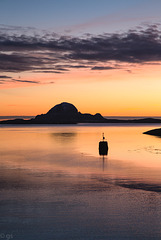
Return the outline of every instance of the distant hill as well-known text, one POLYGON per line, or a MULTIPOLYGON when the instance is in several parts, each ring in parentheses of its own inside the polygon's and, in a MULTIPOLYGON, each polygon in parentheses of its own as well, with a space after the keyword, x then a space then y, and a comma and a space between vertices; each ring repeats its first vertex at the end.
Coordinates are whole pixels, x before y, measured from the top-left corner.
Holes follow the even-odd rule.
POLYGON ((77 108, 72 104, 71 103, 63 102, 64 103, 57 104, 46 113, 44 114, 38 115, 34 118, 28 119, 30 120, 18 119, 10 120, 0 121, 0 124, 66 124, 87 123, 161 123, 161 119, 147 118, 131 120, 127 120, 109 119, 104 118, 99 112, 94 115, 87 113, 82 114, 84 113, 79 112, 77 108))

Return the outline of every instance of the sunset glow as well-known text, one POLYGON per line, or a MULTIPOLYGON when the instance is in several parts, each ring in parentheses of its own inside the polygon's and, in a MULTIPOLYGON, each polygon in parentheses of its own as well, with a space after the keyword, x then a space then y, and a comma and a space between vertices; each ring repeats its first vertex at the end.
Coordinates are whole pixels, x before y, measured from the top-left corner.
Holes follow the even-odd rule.
POLYGON ((160 1, 154 1, 153 4, 148 1, 124 1, 122 6, 118 0, 113 3, 103 0, 99 6, 97 1, 89 1, 85 7, 85 2, 75 4, 74 0, 67 6, 65 1, 61 0, 62 5, 56 1, 29 1, 25 3, 15 0, 13 6, 8 11, 10 0, 0 2, 0 72, 0 99, 1 105, 0 112, 0 116, 28 115, 33 116, 38 114, 45 113, 53 106, 61 102, 69 102, 75 105, 80 112, 84 113, 88 112, 94 114, 98 112, 105 116, 161 116, 160 108, 161 106, 161 70, 160 66, 161 62, 161 39, 160 14, 158 10, 161 6, 160 1), (143 8, 146 3, 146 10, 143 8))

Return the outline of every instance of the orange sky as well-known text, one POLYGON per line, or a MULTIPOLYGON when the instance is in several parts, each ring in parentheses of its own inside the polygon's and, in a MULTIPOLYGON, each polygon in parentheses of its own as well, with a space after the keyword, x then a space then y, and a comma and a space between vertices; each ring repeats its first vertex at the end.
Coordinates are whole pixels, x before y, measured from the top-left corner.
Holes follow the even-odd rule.
POLYGON ((125 65, 120 69, 116 69, 100 71, 92 71, 83 69, 81 70, 75 70, 62 74, 47 74, 37 73, 37 74, 26 72, 20 75, 24 79, 32 81, 40 81, 42 84, 16 83, 7 83, 1 85, 0 96, 0 100, 1 104, 0 113, 1 116, 15 115, 27 115, 34 116, 38 114, 45 113, 53 106, 64 101, 72 103, 83 113, 87 112, 94 114, 98 112, 105 116, 161 116, 160 107, 161 109, 161 84, 160 80, 161 72, 160 65, 143 65, 135 64, 135 66, 125 65))
POLYGON ((64 0, 54 1, 49 0, 43 1, 38 0, 18 1, 5 0, 0 2, 0 101, 1 105, 0 110, 0 116, 17 116, 26 115, 34 116, 38 114, 45 113, 55 105, 65 101, 73 104, 83 113, 87 112, 93 114, 98 112, 105 116, 161 116, 161 70, 160 66, 161 62, 161 21, 160 17, 161 1, 142 1, 138 0, 108 1, 104 0, 100 1, 95 1, 91 0, 85 1, 64 0))

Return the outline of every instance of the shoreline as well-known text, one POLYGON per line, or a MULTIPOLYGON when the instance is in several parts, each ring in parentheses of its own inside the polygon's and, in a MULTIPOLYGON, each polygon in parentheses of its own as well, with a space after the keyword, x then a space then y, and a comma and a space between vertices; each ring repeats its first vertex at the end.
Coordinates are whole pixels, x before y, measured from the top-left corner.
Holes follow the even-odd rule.
POLYGON ((121 123, 125 123, 140 124, 145 123, 149 124, 150 123, 154 124, 157 123, 161 123, 161 119, 151 118, 142 118, 140 119, 125 120, 117 119, 104 119, 100 121, 81 121, 75 122, 77 121, 64 121, 66 120, 51 122, 45 121, 43 122, 39 121, 35 121, 35 119, 28 119, 30 120, 20 119, 4 120, 0 121, 0 124, 4 124, 25 125, 42 125, 47 124, 52 125, 63 124, 67 124, 71 125, 72 124, 89 123, 116 123, 120 124, 121 123))

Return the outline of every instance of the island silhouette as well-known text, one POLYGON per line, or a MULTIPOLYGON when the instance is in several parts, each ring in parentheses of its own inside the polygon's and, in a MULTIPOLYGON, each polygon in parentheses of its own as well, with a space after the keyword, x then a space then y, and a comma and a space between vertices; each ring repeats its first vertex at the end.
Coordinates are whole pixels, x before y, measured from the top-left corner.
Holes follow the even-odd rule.
POLYGON ((146 118, 129 120, 111 119, 107 119, 103 117, 99 112, 94 115, 87 113, 82 113, 78 111, 78 110, 73 104, 65 102, 56 105, 48 111, 48 112, 44 114, 38 115, 34 118, 28 119, 30 120, 18 119, 0 121, 0 124, 67 124, 88 123, 161 123, 161 119, 150 118, 146 118))
POLYGON ((146 134, 156 136, 161 137, 161 128, 156 128, 158 129, 153 129, 145 132, 142 134, 146 134))

